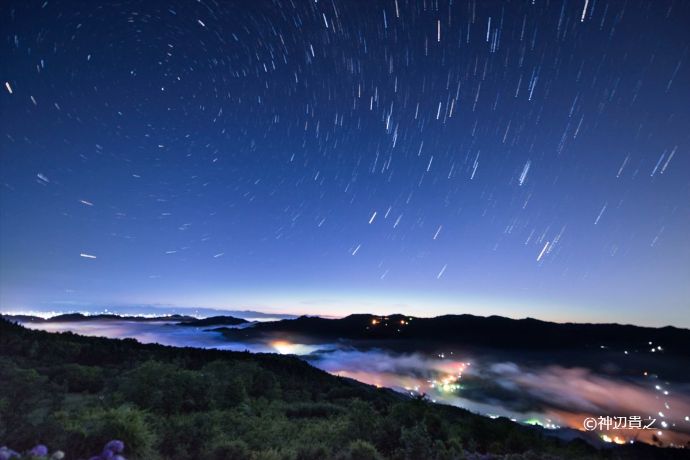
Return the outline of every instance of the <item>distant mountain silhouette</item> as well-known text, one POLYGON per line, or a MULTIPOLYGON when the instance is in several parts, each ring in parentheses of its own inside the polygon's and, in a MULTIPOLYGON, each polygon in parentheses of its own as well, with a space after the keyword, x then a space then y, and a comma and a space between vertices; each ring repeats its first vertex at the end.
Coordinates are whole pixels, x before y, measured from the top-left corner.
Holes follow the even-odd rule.
POLYGON ((71 313, 54 316, 46 319, 40 317, 28 315, 1 315, 2 317, 14 322, 70 322, 93 321, 106 321, 110 320, 143 322, 162 321, 184 322, 197 320, 197 318, 190 316, 174 314, 170 315, 151 317, 133 316, 122 316, 114 314, 105 314, 85 315, 81 313, 71 313))
POLYGON ((651 351, 652 346, 661 346, 665 353, 669 353, 690 356, 690 330, 671 327, 656 328, 617 324, 565 323, 554 323, 529 318, 517 320, 498 316, 448 315, 431 318, 419 318, 397 314, 388 316, 378 316, 367 314, 355 314, 339 319, 328 319, 304 316, 291 320, 260 323, 251 328, 241 329, 229 329, 222 331, 229 340, 265 340, 275 336, 294 335, 306 343, 311 343, 343 339, 371 342, 400 341, 431 345, 435 343, 476 346, 505 349, 540 350, 573 349, 612 347, 624 349, 651 351))
POLYGON ((220 325, 238 325, 250 322, 242 318, 238 318, 231 316, 213 316, 208 318, 187 320, 178 323, 178 325, 183 326, 189 326, 202 327, 220 325))
POLYGON ((513 319, 499 316, 447 315, 430 318, 421 318, 397 314, 386 316, 355 314, 336 319, 307 316, 276 321, 258 322, 250 328, 236 328, 222 327, 244 324, 249 321, 232 316, 214 316, 202 319, 178 314, 154 317, 122 316, 111 314, 86 315, 78 313, 60 315, 47 319, 24 315, 1 315, 9 320, 23 323, 56 322, 107 321, 123 320, 139 322, 170 321, 180 326, 194 326, 198 327, 221 326, 213 329, 221 332, 231 341, 252 341, 263 342, 277 338, 287 338, 304 343, 318 343, 349 340, 361 346, 381 346, 401 350, 434 349, 443 346, 456 345, 527 351, 584 350, 598 348, 649 352, 660 345, 665 355, 690 356, 690 330, 670 326, 656 328, 616 324, 568 323, 554 323, 531 318, 513 319))
POLYGON ((12 322, 24 323, 35 322, 44 322, 47 320, 41 317, 29 315, 20 315, 2 314, 0 317, 8 320, 12 322))

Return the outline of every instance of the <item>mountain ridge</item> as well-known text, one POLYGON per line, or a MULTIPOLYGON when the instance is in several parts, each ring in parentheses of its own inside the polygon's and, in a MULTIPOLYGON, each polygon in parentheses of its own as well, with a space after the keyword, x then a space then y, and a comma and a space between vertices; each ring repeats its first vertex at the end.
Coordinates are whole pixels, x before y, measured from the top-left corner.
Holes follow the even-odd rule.
POLYGON ((537 349, 579 349, 583 347, 611 347, 653 352, 659 345, 664 352, 690 356, 690 330, 667 326, 659 328, 611 323, 556 323, 531 318, 513 319, 495 315, 485 317, 466 314, 422 318, 398 314, 383 316, 367 314, 353 314, 339 319, 329 319, 312 316, 303 316, 293 319, 259 323, 251 328, 239 330, 223 330, 224 335, 231 340, 263 340, 273 335, 295 335, 308 342, 342 339, 365 341, 413 341, 431 344, 441 342, 448 344, 504 348, 537 349))

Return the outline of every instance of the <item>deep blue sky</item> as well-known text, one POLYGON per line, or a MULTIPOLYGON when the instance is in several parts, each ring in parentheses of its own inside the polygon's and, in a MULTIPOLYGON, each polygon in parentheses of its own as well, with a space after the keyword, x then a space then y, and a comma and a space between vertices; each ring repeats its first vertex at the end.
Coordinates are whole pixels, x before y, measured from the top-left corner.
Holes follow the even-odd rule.
POLYGON ((198 1, 41 2, 9 1, 2 7, 0 165, 0 310, 79 310, 134 305, 195 306, 341 315, 351 312, 472 313, 577 321, 610 321, 690 327, 690 13, 690 4, 682 1, 438 2, 319 0, 230 2, 198 1))

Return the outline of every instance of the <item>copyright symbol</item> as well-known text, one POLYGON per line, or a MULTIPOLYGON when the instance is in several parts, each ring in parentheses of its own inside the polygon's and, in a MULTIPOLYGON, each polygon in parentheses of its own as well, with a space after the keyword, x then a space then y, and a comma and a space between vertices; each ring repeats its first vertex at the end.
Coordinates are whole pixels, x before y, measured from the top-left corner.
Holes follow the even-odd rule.
POLYGON ((586 431, 591 431, 596 429, 597 425, 597 421, 596 419, 592 417, 588 417, 583 420, 583 426, 586 431))

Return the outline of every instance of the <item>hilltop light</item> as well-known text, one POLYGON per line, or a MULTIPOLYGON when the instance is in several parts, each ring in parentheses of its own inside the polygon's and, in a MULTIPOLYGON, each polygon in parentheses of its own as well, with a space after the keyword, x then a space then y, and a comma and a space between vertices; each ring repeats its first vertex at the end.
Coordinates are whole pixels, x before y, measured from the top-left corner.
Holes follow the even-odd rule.
POLYGON ((531 425, 536 426, 534 425, 543 426, 543 425, 537 418, 532 418, 524 421, 524 424, 531 425))
POLYGON ((271 342, 271 346, 280 354, 295 354, 298 345, 292 343, 284 340, 280 340, 271 342))
POLYGON ((454 393, 460 390, 460 386, 459 381, 461 377, 459 374, 458 376, 452 375, 445 375, 439 380, 430 380, 430 387, 436 389, 442 393, 454 393))

